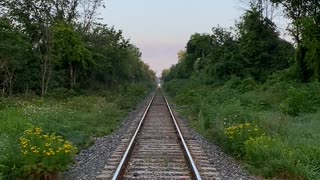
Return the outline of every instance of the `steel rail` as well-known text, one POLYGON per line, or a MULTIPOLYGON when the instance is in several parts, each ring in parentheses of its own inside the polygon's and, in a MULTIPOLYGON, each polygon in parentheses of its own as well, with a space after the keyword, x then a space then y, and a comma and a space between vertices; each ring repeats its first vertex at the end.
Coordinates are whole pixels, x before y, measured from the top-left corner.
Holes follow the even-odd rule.
POLYGON ((131 151, 132 151, 133 145, 136 140, 137 134, 138 134, 140 130, 144 120, 154 99, 159 89, 159 87, 156 92, 155 92, 148 105, 144 113, 136 130, 126 150, 124 155, 121 160, 112 178, 112 180, 116 180, 120 177, 121 173, 127 162, 131 151))
POLYGON ((183 145, 184 150, 187 156, 187 158, 194 174, 197 180, 202 180, 202 179, 198 170, 194 162, 191 154, 189 150, 183 137, 179 127, 174 116, 169 104, 166 97, 165 96, 162 91, 161 88, 160 89, 162 93, 166 103, 169 111, 170 111, 171 116, 177 130, 180 138, 183 145))

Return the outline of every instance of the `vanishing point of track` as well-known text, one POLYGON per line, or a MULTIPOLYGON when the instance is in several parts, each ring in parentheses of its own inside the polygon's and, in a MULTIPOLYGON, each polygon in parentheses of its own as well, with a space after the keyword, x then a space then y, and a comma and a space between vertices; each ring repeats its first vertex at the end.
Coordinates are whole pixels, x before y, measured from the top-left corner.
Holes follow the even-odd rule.
POLYGON ((161 89, 159 88, 150 100, 148 105, 142 115, 135 130, 131 129, 133 133, 132 138, 124 137, 123 141, 119 146, 106 166, 101 175, 96 178, 101 179, 185 179, 214 179, 218 179, 215 168, 211 167, 209 162, 199 146, 197 144, 190 136, 186 127, 184 126, 180 129, 181 123, 176 120, 167 100, 163 94, 161 89), (186 141, 182 134, 187 134, 186 141), (192 159, 194 155, 196 158, 192 159))

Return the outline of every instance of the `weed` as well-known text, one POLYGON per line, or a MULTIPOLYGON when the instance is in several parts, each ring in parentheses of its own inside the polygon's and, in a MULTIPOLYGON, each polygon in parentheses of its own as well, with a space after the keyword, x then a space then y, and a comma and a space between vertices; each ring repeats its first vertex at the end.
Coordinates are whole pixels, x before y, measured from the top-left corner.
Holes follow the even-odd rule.
POLYGON ((276 74, 269 79, 266 83, 259 85, 249 79, 243 80, 239 78, 233 77, 223 85, 210 86, 176 79, 171 81, 165 85, 166 92, 173 97, 172 99, 180 105, 183 114, 189 117, 191 126, 210 140, 218 143, 225 150, 240 158, 244 159, 248 164, 249 169, 255 174, 269 178, 277 177, 281 179, 320 179, 320 154, 319 150, 320 144, 320 100, 319 83, 313 82, 304 85, 291 81, 286 81, 287 75, 276 74), (256 126, 258 130, 256 134, 251 134, 256 126), (250 123, 250 128, 246 128, 246 123, 250 123), (283 79, 280 82, 277 78, 283 79))
MULTIPOLYGON (((25 136, 22 132, 35 126, 39 127, 49 134, 53 134, 67 140, 80 150, 92 145, 95 137, 107 135, 113 132, 118 126, 120 121, 126 114, 141 98, 145 96, 148 90, 145 86, 129 85, 126 91, 118 92, 118 89, 107 90, 90 95, 80 95, 74 94, 67 97, 50 97, 43 99, 39 97, 17 97, 9 99, 0 99, 0 130, 0 177, 7 179, 16 179, 22 176, 27 171, 31 172, 36 167, 38 170, 38 163, 46 164, 44 162, 50 163, 43 156, 35 158, 32 156, 28 157, 22 153, 19 144, 19 138, 25 136)), ((60 169, 54 166, 50 166, 42 167, 43 173, 49 169, 53 169, 57 171, 64 170, 66 166, 62 164, 60 169)), ((37 146, 37 148, 46 143, 39 140, 39 143, 30 147, 37 146)), ((50 164, 58 165, 59 163, 55 162, 50 164)))

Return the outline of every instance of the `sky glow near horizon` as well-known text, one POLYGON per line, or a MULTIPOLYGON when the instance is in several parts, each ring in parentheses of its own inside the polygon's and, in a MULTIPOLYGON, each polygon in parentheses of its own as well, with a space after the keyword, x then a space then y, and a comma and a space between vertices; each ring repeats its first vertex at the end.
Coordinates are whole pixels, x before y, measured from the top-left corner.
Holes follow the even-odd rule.
POLYGON ((210 33, 212 28, 218 25, 222 27, 230 27, 234 25, 235 21, 239 19, 244 10, 239 7, 243 6, 237 0, 160 0, 107 0, 105 2, 106 8, 102 9, 99 17, 104 18, 101 22, 122 30, 125 38, 130 39, 130 42, 138 47, 142 53, 142 60, 146 63, 160 76, 163 69, 168 68, 172 65, 177 63, 177 52, 184 49, 187 42, 192 34, 196 33, 210 33))

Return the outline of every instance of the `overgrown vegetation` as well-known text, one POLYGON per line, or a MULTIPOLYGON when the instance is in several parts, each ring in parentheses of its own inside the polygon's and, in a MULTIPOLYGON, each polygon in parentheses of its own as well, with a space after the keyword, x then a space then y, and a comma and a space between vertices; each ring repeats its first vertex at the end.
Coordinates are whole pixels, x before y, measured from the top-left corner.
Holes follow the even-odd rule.
POLYGON ((141 51, 122 36, 122 31, 97 22, 97 11, 103 4, 103 0, 0 0, 0 87, 1 91, 0 108, 0 179, 50 179, 50 176, 69 167, 76 152, 75 148, 82 149, 91 145, 95 137, 109 134, 115 130, 126 113, 154 87, 155 73, 141 59, 141 51), (47 136, 61 141, 46 141, 47 136), (34 136, 29 136, 28 131, 32 131, 34 136), (34 132, 34 127, 39 128, 34 132))
MULTIPOLYGON (((89 146, 94 142, 94 138, 109 134, 116 130, 120 121, 150 90, 142 84, 137 85, 133 85, 106 90, 87 95, 76 95, 65 97, 47 97, 45 100, 40 97, 27 97, 23 96, 8 98, 1 98, 0 117, 0 134, 1 138, 0 145, 0 171, 4 179, 14 179, 19 177, 29 175, 31 179, 35 174, 28 174, 24 169, 28 166, 35 166, 40 162, 46 160, 39 157, 30 164, 30 161, 26 161, 23 149, 19 146, 21 137, 26 130, 35 127, 41 127, 43 134, 51 133, 55 133, 56 136, 60 136, 69 141, 80 150, 89 146)), ((52 164, 51 168, 55 170, 60 170, 61 163, 52 164)), ((69 164, 62 168, 69 167, 69 164)), ((47 174, 47 171, 42 172, 47 174)))
POLYGON ((314 51, 319 45, 319 37, 314 35, 319 31, 318 25, 319 4, 314 1, 275 1, 273 5, 282 4, 287 16, 293 20, 291 31, 296 39, 297 49, 290 43, 280 38, 272 21, 263 15, 265 11, 262 4, 269 1, 251 1, 251 8, 245 13, 232 31, 220 27, 214 28, 212 34, 193 34, 186 46, 186 50, 179 53, 179 62, 168 70, 163 71, 164 86, 166 91, 179 106, 182 113, 190 119, 191 125, 207 138, 221 145, 225 151, 246 162, 250 171, 257 175, 267 178, 294 179, 320 179, 320 174, 320 140, 319 125, 320 106, 319 79, 317 73, 317 63, 320 58, 319 54, 314 51))
POLYGON ((165 84, 166 91, 180 107, 183 114, 189 118, 192 126, 210 140, 219 144, 228 152, 238 158, 246 160, 251 171, 257 175, 261 175, 269 178, 277 176, 286 179, 316 179, 320 177, 319 147, 320 145, 319 120, 320 92, 314 90, 320 88, 319 83, 302 84, 291 82, 282 82, 275 77, 278 82, 270 83, 276 79, 270 79, 264 84, 256 84, 250 89, 243 90, 243 87, 253 86, 251 80, 249 85, 247 79, 241 80, 238 78, 233 78, 226 82, 224 86, 206 85, 193 81, 173 80, 165 84), (301 92, 304 92, 313 98, 301 100, 301 92), (287 109, 294 109, 295 114, 288 114, 287 109), (295 106, 301 103, 305 105, 295 106))

